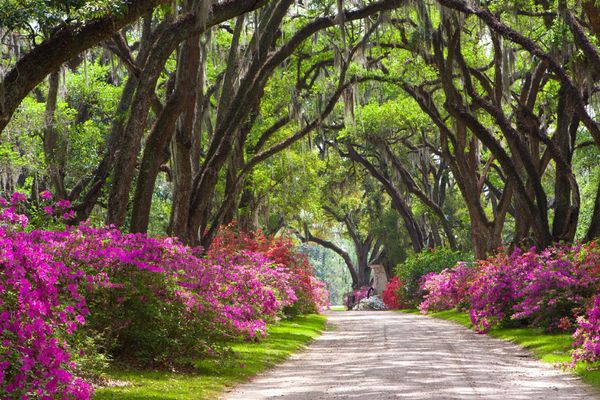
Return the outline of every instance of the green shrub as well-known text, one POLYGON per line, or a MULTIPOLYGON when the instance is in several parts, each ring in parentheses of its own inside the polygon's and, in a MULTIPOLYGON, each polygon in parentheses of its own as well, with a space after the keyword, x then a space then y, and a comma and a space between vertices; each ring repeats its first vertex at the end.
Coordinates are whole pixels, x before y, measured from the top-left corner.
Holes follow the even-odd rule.
POLYGON ((131 266, 124 265, 112 275, 113 287, 99 288, 87 298, 93 318, 89 318, 86 328, 87 333, 96 337, 97 347, 103 352, 119 361, 154 367, 187 365, 195 359, 205 354, 209 344, 215 340, 214 327, 209 327, 207 322, 186 308, 177 298, 176 292, 180 287, 172 277, 162 273, 139 270, 131 266))
POLYGON ((454 251, 448 248, 440 247, 432 250, 428 250, 409 256, 403 263, 396 265, 395 272, 403 284, 401 290, 403 290, 402 297, 411 304, 416 305, 423 301, 423 294, 420 290, 420 282, 422 277, 427 274, 433 272, 439 273, 444 269, 454 267, 458 261, 468 261, 472 260, 472 255, 468 253, 458 251, 454 251))

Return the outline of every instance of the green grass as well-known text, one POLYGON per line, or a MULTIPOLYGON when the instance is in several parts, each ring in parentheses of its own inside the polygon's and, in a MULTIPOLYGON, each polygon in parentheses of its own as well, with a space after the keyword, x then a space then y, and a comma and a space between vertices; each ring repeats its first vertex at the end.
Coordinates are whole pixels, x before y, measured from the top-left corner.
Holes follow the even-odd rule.
MULTIPOLYGON (((526 327, 527 328, 492 328, 488 333, 490 336, 515 343, 522 346, 527 349, 537 358, 543 361, 551 363, 561 363, 571 361, 572 341, 572 336, 568 333, 546 333, 542 329, 526 327)), ((600 389, 600 363, 586 364, 580 363, 573 372, 580 376, 584 381, 600 389)), ((470 328, 472 327, 469 317, 467 313, 454 310, 449 310, 427 314, 432 317, 449 320, 470 328)), ((400 310, 404 312, 417 313, 417 310, 400 310)))
POLYGON ((321 315, 310 315, 282 322, 269 328, 269 337, 259 343, 236 343, 231 345, 235 356, 225 362, 220 362, 213 360, 204 360, 198 363, 198 372, 194 373, 112 370, 108 374, 112 380, 128 382, 128 386, 120 387, 102 388, 97 390, 94 399, 147 400, 185 400, 214 399, 228 387, 243 381, 284 360, 318 336, 324 329, 326 318, 321 315))

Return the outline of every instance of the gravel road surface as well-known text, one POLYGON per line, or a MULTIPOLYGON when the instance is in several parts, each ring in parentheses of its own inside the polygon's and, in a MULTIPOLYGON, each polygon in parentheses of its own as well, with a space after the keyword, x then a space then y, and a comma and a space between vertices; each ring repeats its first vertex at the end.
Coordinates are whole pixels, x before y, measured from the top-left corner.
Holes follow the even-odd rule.
POLYGON ((519 346, 478 334, 454 323, 422 316, 392 312, 331 312, 328 316, 329 329, 305 350, 293 356, 284 363, 235 388, 223 397, 228 400, 292 399, 297 400, 358 399, 382 400, 387 399, 498 399, 506 400, 531 399, 600 399, 600 394, 572 375, 535 360, 519 346))

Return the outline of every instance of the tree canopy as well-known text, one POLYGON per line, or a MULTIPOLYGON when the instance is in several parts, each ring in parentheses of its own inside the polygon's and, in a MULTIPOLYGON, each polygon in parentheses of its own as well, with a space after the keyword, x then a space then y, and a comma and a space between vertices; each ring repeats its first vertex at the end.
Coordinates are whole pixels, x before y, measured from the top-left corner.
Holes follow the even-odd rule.
POLYGON ((291 231, 302 241, 314 242, 338 254, 345 263, 355 286, 369 282, 369 263, 383 263, 389 271, 409 254, 439 247, 472 252, 480 259, 503 247, 538 246, 587 241, 600 236, 600 6, 593 0, 468 1, 464 0, 366 0, 338 1, 184 0, 22 1, 4 0, 0 6, 0 192, 26 191, 34 201, 44 189, 72 202, 77 215, 72 220, 111 224, 133 232, 173 235, 188 243, 209 249, 220 227, 236 221, 240 230, 291 231))

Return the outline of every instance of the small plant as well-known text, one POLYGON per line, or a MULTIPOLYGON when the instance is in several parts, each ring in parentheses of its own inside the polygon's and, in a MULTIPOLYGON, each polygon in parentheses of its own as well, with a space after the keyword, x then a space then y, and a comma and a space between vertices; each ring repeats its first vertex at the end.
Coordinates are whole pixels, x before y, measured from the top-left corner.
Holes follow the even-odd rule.
POLYGON ((575 340, 573 345, 577 348, 573 353, 573 361, 585 361, 592 362, 600 360, 600 295, 596 295, 593 299, 589 308, 585 316, 580 316, 577 320, 577 328, 573 336, 575 340))
POLYGON ((468 307, 469 301, 469 291, 476 276, 477 268, 464 262, 459 262, 456 266, 450 269, 445 269, 438 273, 431 273, 426 275, 423 279, 421 290, 425 293, 423 302, 419 305, 419 309, 423 312, 448 310, 454 308, 463 308, 468 307))

